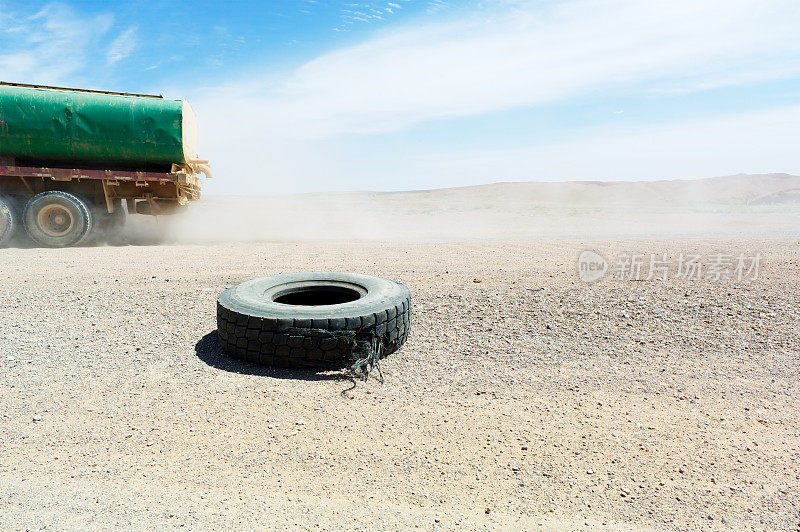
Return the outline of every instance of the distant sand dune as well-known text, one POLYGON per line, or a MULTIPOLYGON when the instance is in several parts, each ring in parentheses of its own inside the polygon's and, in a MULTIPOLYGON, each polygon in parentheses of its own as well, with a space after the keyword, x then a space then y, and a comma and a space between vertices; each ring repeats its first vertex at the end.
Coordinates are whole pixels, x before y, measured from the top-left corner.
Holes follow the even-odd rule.
POLYGON ((185 215, 155 220, 136 217, 129 229, 132 238, 147 239, 156 233, 166 241, 189 242, 316 240, 430 240, 453 241, 478 240, 537 240, 551 238, 594 238, 676 236, 702 237, 749 236, 783 237, 796 235, 800 222, 800 176, 785 174, 738 175, 704 179, 627 182, 545 182, 505 183, 435 190, 392 192, 342 192, 260 197, 210 196, 191 206, 185 215))

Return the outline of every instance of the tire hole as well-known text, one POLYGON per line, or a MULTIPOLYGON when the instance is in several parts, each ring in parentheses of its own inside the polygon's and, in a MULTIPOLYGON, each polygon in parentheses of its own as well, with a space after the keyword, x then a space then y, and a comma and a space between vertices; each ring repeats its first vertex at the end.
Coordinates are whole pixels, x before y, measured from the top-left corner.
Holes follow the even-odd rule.
POLYGON ((320 286, 292 288, 277 294, 273 301, 281 304, 305 306, 320 306, 340 304, 354 301, 360 298, 360 294, 355 290, 339 286, 332 286, 320 285, 320 286))

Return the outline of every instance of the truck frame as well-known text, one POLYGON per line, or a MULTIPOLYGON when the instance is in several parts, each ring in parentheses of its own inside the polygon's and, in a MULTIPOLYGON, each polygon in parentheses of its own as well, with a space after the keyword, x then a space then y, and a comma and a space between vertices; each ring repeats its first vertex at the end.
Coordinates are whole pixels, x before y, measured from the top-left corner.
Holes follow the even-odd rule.
POLYGON ((3 195, 27 201, 32 197, 45 191, 60 191, 76 193, 105 209, 108 214, 113 214, 124 199, 128 213, 156 215, 161 214, 170 214, 179 208, 200 197, 200 183, 196 173, 183 167, 175 165, 172 172, 167 173, 108 170, 53 168, 16 166, 13 159, 0 157, 0 191, 3 195))

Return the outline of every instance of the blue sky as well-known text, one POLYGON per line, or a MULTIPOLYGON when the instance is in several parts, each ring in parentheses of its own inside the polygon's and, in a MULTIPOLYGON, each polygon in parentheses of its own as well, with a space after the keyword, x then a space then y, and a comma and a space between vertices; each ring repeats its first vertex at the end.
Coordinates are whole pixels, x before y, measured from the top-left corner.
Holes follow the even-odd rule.
POLYGON ((0 0, 0 80, 155 93, 190 100, 200 119, 202 155, 210 159, 217 177, 206 184, 207 192, 237 194, 355 189, 387 190, 432 188, 504 181, 598 179, 628 180, 702 177, 743 172, 799 172, 800 110, 800 3, 795 0, 479 0, 459 2, 441 0, 218 2, 205 1, 47 2, 0 0))

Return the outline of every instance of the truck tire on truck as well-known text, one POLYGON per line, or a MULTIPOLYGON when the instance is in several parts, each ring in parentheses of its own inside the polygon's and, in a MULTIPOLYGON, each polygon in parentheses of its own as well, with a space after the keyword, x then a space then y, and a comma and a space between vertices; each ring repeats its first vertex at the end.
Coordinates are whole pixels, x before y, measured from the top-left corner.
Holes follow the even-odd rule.
POLYGON ((25 208, 23 216, 25 227, 30 237, 38 244, 49 247, 65 247, 79 244, 85 241, 92 231, 94 219, 90 208, 84 200, 72 194, 58 191, 51 191, 39 194, 28 201, 25 208))
POLYGON ((9 200, 1 196, 0 197, 0 246, 2 246, 8 242, 13 236, 17 228, 17 216, 13 206, 9 200))

